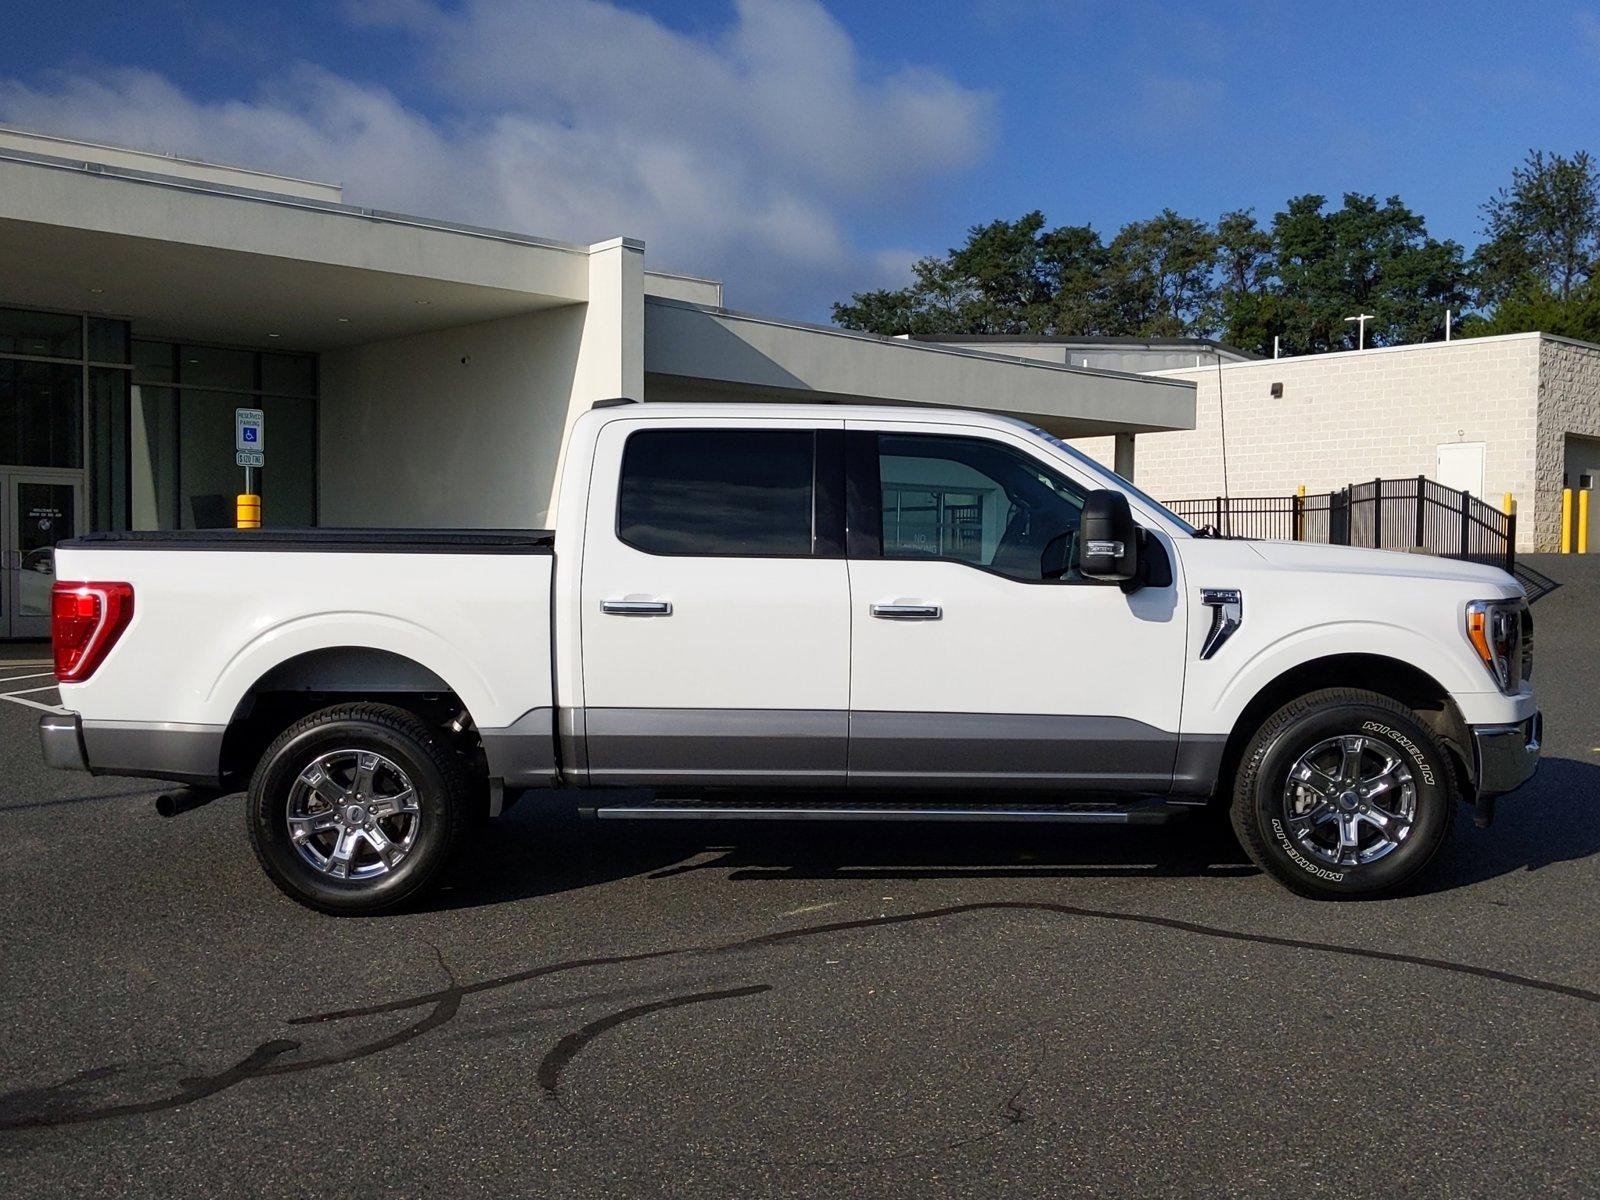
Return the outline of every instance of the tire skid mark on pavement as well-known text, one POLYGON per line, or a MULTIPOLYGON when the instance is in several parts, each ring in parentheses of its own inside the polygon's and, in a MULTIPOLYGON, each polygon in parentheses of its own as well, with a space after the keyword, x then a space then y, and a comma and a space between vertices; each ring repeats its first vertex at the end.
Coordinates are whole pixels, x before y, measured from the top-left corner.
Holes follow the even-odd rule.
MULTIPOLYGON (((433 951, 448 980, 448 986, 401 999, 289 1018, 288 1025, 304 1026, 427 1008, 425 1016, 395 1032, 352 1048, 305 1059, 283 1060, 303 1043, 278 1037, 262 1042, 232 1066, 216 1074, 179 1078, 173 1094, 143 1101, 51 1107, 51 1101, 71 1095, 80 1085, 126 1068, 126 1064, 90 1068, 58 1084, 18 1089, 0 1096, 0 1131, 67 1126, 179 1108, 256 1078, 302 1073, 366 1058, 411 1042, 455 1020, 465 998, 570 971, 672 958, 716 957, 838 933, 936 922, 971 914, 1037 913, 1163 929, 1205 938, 1420 967, 1600 1005, 1600 991, 1477 965, 1419 955, 1229 929, 1171 917, 1037 901, 978 902, 854 920, 838 921, 755 935, 728 942, 581 958, 541 965, 468 984, 459 984, 436 946, 433 951)), ((558 1042, 553 1055, 565 1044, 570 1050, 565 1059, 557 1058, 553 1079, 582 1045, 619 1022, 611 1019, 586 1026, 558 1042), (574 1045, 570 1038, 592 1031, 574 1045)), ((704 993, 684 1001, 730 997, 723 993, 704 993)), ((651 1012, 671 1003, 637 1006, 651 1012)), ((625 1014, 643 1015, 631 1008, 625 1014)))

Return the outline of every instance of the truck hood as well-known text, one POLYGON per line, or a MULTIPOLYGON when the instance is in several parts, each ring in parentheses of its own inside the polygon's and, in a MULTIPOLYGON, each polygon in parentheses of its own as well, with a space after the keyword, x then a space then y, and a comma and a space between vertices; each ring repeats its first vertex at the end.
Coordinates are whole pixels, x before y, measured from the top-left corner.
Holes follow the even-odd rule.
POLYGON ((1521 593, 1523 589, 1513 576, 1498 567, 1418 553, 1376 550, 1289 541, 1252 541, 1247 543, 1254 552, 1271 565, 1290 570, 1450 581, 1479 586, 1486 598, 1521 593))

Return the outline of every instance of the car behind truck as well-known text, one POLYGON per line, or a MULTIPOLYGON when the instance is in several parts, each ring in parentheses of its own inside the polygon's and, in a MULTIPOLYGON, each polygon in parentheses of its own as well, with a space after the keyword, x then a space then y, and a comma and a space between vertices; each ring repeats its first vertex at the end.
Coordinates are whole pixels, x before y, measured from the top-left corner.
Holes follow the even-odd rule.
POLYGON ((437 880, 469 826, 535 788, 601 819, 748 818, 1150 822, 1223 805, 1253 861, 1296 892, 1319 898, 1371 897, 1402 887, 1430 862, 1464 802, 1487 824, 1495 799, 1533 774, 1541 723, 1531 683, 1531 623, 1521 586, 1502 570, 1460 561, 1296 543, 1222 539, 1194 528, 1117 476, 1039 429, 989 414, 904 408, 604 402, 578 420, 569 436, 554 531, 341 530, 92 534, 60 545, 51 608, 63 710, 40 721, 45 759, 54 766, 186 783, 161 801, 169 811, 247 787, 249 837, 266 872, 288 896, 327 913, 372 913, 405 903, 437 880))

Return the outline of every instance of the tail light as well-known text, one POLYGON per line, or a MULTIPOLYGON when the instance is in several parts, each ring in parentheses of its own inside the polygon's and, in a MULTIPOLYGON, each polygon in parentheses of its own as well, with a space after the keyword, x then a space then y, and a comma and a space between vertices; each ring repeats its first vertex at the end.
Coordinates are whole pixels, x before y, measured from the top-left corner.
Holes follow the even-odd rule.
POLYGON ((52 636, 56 678, 63 683, 80 683, 93 673, 113 647, 132 619, 134 608, 133 586, 125 582, 58 582, 52 588, 52 636))

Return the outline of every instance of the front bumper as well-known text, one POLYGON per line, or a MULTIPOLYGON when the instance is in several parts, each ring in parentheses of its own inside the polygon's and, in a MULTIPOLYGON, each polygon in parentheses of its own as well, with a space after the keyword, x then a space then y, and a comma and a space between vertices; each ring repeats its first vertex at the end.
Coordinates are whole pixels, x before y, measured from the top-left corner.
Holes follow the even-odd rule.
POLYGON ((89 771, 87 757, 84 748, 80 717, 75 713, 47 713, 39 720, 39 736, 45 764, 50 767, 67 770, 89 771))
POLYGON ((1515 789, 1532 777, 1537 767, 1542 739, 1542 713, 1535 712, 1531 717, 1513 724, 1481 725, 1471 726, 1475 772, 1475 792, 1480 805, 1515 789))

